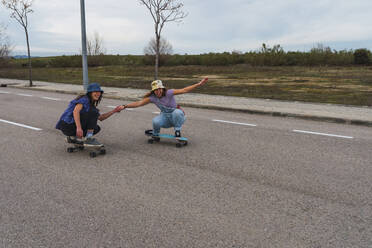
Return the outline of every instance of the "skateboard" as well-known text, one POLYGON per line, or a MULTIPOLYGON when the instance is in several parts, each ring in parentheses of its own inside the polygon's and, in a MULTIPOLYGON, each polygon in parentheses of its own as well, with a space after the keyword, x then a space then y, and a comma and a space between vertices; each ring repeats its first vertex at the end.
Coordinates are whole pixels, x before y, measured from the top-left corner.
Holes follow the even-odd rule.
POLYGON ((85 146, 83 142, 79 142, 77 143, 70 140, 72 139, 67 138, 66 140, 68 144, 70 144, 73 146, 68 147, 67 150, 68 153, 72 153, 76 151, 81 151, 85 149, 90 150, 89 155, 93 158, 97 156, 99 153, 99 155, 103 155, 107 153, 106 152, 104 145, 98 146, 85 146))
POLYGON ((153 130, 146 130, 144 134, 151 137, 148 141, 149 144, 153 144, 155 140, 155 142, 160 142, 161 137, 162 138, 169 139, 173 139, 179 141, 176 143, 176 147, 178 148, 182 148, 180 147, 185 146, 188 144, 188 139, 185 137, 177 137, 173 135, 167 134, 160 134, 157 136, 153 136, 152 133, 153 130))

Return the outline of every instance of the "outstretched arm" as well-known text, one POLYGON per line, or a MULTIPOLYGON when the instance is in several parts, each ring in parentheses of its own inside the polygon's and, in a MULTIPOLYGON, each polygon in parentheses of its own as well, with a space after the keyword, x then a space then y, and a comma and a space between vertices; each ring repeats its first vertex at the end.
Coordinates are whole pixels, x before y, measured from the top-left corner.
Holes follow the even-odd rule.
POLYGON ((174 89, 174 95, 183 94, 187 93, 191 91, 197 87, 204 85, 208 80, 208 77, 206 77, 198 83, 192 85, 184 88, 182 89, 174 89))
POLYGON ((123 106, 121 105, 119 106, 118 106, 113 110, 106 113, 102 114, 98 117, 98 120, 102 121, 108 118, 112 115, 117 112, 120 112, 123 108, 123 106))
POLYGON ((124 107, 122 108, 135 108, 143 106, 149 103, 150 103, 150 98, 148 97, 143 98, 142 100, 135 102, 130 103, 122 106, 124 107))

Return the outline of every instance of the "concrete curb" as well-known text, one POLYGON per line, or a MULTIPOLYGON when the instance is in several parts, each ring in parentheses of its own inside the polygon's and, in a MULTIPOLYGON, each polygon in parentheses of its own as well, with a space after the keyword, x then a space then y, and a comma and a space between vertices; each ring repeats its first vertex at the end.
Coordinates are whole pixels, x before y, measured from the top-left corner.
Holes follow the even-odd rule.
MULTIPOLYGON (((296 118, 308 120, 321 121, 327 122, 347 124, 365 126, 372 127, 372 121, 368 121, 353 119, 341 118, 322 116, 298 114, 287 112, 270 111, 266 111, 254 109, 243 109, 227 107, 216 106, 212 105, 200 104, 194 104, 186 103, 179 101, 182 106, 189 107, 205 109, 217 110, 224 111, 231 111, 252 114, 268 115, 271 116, 296 118)), ((17 84, 9 84, 8 86, 12 88, 18 88, 30 90, 36 90, 40 91, 53 92, 67 94, 76 94, 83 93, 83 91, 75 91, 73 90, 69 91, 67 90, 49 89, 34 87, 30 88, 30 87, 17 84)), ((124 97, 107 94, 105 94, 105 98, 127 101, 137 101, 142 98, 136 97, 124 97)))

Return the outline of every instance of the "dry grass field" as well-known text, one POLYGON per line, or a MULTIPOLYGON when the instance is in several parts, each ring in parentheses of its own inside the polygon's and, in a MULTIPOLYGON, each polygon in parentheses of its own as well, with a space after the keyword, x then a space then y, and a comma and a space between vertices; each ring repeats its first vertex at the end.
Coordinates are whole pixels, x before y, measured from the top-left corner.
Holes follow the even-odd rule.
MULTIPOLYGON (((236 65, 232 66, 183 66, 161 67, 159 75, 168 88, 180 88, 199 81, 203 77, 207 76, 211 79, 204 87, 198 88, 195 92, 207 94, 213 94, 246 97, 278 99, 283 100, 313 102, 368 106, 372 106, 372 67, 365 66, 331 67, 254 67, 247 65, 236 65)), ((106 66, 89 68, 89 78, 91 82, 95 81, 107 86, 149 89, 153 76, 154 68, 150 66, 106 66)), ((81 68, 33 68, 33 79, 43 81, 78 84, 82 84, 82 73, 81 68)), ((28 71, 24 68, 2 68, 0 72, 0 77, 7 78, 27 79, 28 71)))

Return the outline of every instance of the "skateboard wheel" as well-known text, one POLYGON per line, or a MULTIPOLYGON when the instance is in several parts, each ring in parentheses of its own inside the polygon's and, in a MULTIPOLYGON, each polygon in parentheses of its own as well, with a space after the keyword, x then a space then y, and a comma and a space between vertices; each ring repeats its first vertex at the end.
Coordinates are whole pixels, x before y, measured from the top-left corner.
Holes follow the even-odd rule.
POLYGON ((94 152, 90 152, 90 157, 94 158, 95 157, 98 155, 94 152))
POLYGON ((186 141, 184 141, 183 144, 185 146, 189 143, 186 141))
POLYGON ((70 147, 68 147, 67 150, 68 153, 70 153, 74 152, 74 148, 70 147))
POLYGON ((102 155, 106 154, 106 150, 105 149, 101 149, 103 150, 100 150, 100 154, 102 155))
POLYGON ((149 139, 148 142, 149 144, 153 144, 154 140, 153 139, 149 139))

